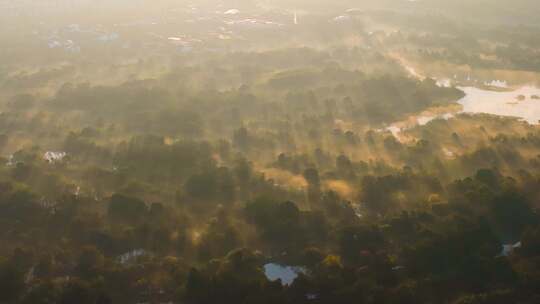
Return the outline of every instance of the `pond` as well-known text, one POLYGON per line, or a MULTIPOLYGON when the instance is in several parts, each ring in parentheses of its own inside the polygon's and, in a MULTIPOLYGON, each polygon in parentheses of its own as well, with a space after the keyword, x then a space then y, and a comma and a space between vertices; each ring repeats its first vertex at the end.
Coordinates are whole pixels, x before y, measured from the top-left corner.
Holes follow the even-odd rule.
POLYGON ((275 281, 279 279, 281 280, 282 285, 288 285, 292 284, 295 279, 297 278, 300 273, 305 273, 306 269, 302 267, 288 266, 284 266, 274 263, 269 263, 264 265, 264 271, 265 275, 269 281, 275 281))
POLYGON ((402 131, 418 126, 423 126, 435 119, 443 119, 447 120, 453 118, 455 114, 462 112, 475 114, 482 113, 519 118, 531 124, 536 124, 540 123, 540 88, 532 86, 524 86, 513 90, 502 86, 506 82, 496 82, 497 86, 491 85, 492 89, 488 89, 476 87, 456 87, 465 93, 465 96, 456 102, 461 106, 461 110, 456 110, 445 112, 440 112, 436 114, 427 112, 420 113, 416 115, 412 115, 405 120, 396 122, 384 129, 390 132, 399 139, 402 131))
POLYGON ((517 117, 532 124, 537 124, 540 120, 540 88, 531 86, 525 86, 518 89, 510 91, 506 91, 489 90, 473 87, 457 87, 461 90, 465 92, 465 96, 457 102, 463 106, 463 112, 470 113, 484 113, 505 116, 517 117))

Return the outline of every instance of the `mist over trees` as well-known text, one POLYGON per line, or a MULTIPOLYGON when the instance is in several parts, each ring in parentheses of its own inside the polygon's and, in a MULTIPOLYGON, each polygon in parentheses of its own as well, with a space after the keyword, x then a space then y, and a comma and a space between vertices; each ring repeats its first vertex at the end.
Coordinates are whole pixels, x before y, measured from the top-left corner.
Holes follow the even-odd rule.
POLYGON ((540 208, 539 48, 539 7, 535 1, 470 1, 408 0, 360 1, 248 0, 29 1, 0 0, 0 295, 0 304, 212 303, 446 303, 450 304, 535 303, 540 302, 540 208), (481 111, 465 112, 465 100, 484 104, 481 111))

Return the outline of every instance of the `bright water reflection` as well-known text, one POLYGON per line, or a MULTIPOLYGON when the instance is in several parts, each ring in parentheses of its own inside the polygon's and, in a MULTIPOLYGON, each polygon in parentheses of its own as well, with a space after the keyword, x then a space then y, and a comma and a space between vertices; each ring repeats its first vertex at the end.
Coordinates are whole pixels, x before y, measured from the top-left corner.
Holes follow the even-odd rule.
POLYGON ((470 113, 484 113, 505 116, 511 116, 520 118, 532 124, 538 123, 540 119, 540 87, 525 86, 513 91, 495 91, 482 89, 474 87, 458 87, 465 92, 465 97, 457 102, 463 106, 463 112, 470 113))

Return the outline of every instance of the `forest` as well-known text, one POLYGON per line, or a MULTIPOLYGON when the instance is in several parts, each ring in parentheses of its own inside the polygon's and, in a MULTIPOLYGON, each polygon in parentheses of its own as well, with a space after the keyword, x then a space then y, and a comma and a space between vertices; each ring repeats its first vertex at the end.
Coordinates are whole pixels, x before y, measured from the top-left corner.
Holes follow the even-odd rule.
POLYGON ((163 0, 115 1, 59 0, 28 1, 0 0, 0 304, 105 304, 114 303, 189 304, 239 303, 290 304, 531 304, 540 303, 540 6, 535 1, 439 0, 288 1, 278 0, 163 0))

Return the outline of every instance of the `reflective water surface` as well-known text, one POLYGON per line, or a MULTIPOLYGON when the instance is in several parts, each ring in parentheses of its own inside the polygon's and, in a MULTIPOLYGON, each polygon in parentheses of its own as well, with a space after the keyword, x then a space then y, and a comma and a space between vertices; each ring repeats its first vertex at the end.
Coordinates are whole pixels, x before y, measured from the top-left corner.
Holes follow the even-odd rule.
POLYGON ((457 102, 463 106, 463 112, 470 113, 485 113, 497 115, 518 117, 532 124, 537 124, 540 119, 540 88, 531 86, 525 86, 512 91, 497 91, 489 90, 473 87, 458 87, 467 95, 457 102))

